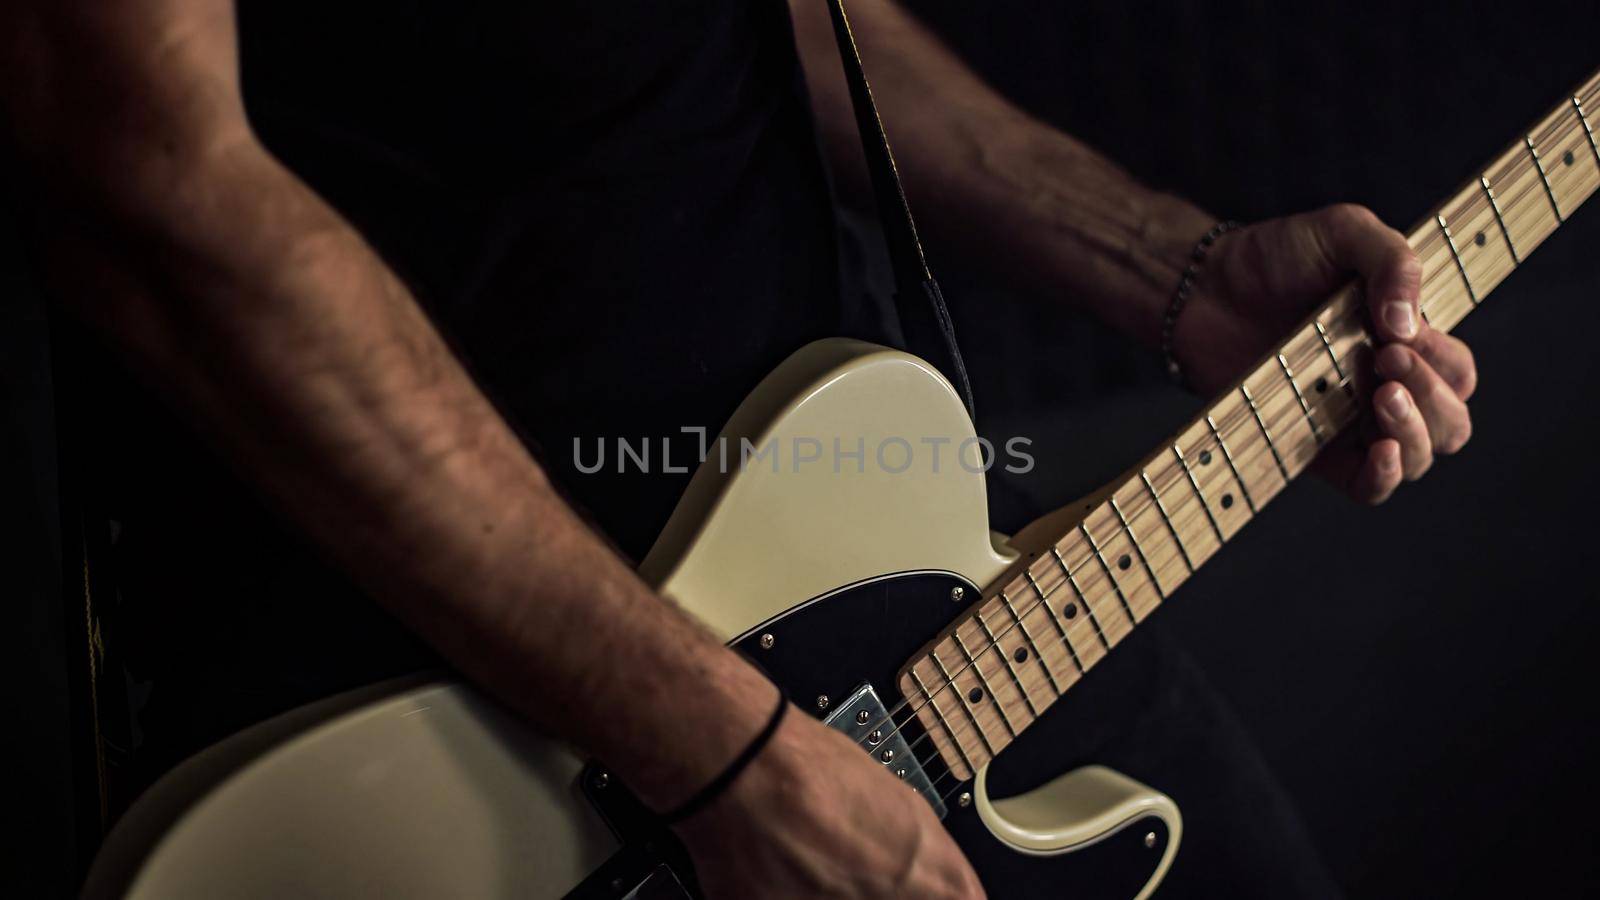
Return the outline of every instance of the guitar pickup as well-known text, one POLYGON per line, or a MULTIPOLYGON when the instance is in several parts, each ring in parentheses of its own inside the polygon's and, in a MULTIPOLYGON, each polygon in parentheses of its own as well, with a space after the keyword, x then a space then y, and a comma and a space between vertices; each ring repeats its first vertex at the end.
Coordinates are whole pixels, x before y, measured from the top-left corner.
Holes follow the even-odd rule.
POLYGON ((864 683, 822 720, 824 724, 847 735, 881 764, 912 787, 928 801, 941 821, 948 812, 945 804, 910 747, 902 730, 897 726, 871 684, 864 683))

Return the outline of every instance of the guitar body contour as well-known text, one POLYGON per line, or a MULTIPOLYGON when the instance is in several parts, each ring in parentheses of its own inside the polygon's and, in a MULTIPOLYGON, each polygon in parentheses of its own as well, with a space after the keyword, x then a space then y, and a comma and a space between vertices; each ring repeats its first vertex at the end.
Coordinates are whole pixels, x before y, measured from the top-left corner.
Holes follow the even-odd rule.
MULTIPOLYGON (((189 760, 148 791, 111 832, 89 876, 88 897, 676 897, 692 890, 694 873, 653 823, 639 816, 622 791, 560 743, 535 735, 468 686, 445 679, 406 679, 325 701, 259 725, 189 760)), ((928 364, 901 352, 852 341, 826 339, 802 348, 764 381, 733 415, 641 569, 641 575, 763 666, 799 705, 819 716, 840 713, 867 684, 892 708, 900 667, 1014 564, 1017 553, 988 529, 984 482, 970 420, 952 386, 928 364)), ((985 773, 959 788, 949 776, 932 787, 948 807, 944 821, 994 897, 1144 898, 1155 888, 1176 854, 1182 826, 1173 801, 1109 769, 1091 766, 1068 772, 1026 772, 1020 781, 1041 786, 1018 797, 990 798, 985 773)))

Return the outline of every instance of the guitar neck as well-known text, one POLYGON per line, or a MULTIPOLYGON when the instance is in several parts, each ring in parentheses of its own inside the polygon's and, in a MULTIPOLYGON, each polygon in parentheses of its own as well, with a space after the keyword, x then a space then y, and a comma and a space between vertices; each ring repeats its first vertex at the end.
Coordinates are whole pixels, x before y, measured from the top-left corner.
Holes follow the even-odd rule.
MULTIPOLYGON (((1373 347, 1359 291, 1354 285, 1334 295, 1232 387, 1104 495, 1072 529, 1029 558, 903 669, 899 686, 955 776, 967 779, 1024 730, 1126 637, 1309 465, 1321 448, 1360 415, 1362 402, 1353 379, 1373 347)), ((1411 230, 1407 239, 1422 263, 1421 313, 1432 327, 1446 332, 1458 325, 1600 186, 1600 147, 1593 129, 1600 126, 1600 73, 1594 74, 1411 230)))

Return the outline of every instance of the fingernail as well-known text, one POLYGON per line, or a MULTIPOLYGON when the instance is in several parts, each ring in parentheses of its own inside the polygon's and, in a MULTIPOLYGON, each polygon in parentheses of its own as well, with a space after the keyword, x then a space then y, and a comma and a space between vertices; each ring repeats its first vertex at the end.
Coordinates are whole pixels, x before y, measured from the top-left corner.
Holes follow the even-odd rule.
POLYGON ((1412 365, 1412 359, 1410 351, 1401 346, 1390 344, 1379 351, 1376 362, 1376 368, 1381 376, 1390 379, 1399 379, 1408 373, 1412 365))
POLYGON ((1404 421, 1412 414, 1412 404, 1404 390, 1395 390, 1384 402, 1385 410, 1394 421, 1404 421))
POLYGON ((1386 304, 1383 315, 1386 323, 1396 336, 1404 340, 1408 340, 1416 336, 1417 330, 1417 322, 1416 313, 1412 305, 1405 301, 1396 301, 1386 304))

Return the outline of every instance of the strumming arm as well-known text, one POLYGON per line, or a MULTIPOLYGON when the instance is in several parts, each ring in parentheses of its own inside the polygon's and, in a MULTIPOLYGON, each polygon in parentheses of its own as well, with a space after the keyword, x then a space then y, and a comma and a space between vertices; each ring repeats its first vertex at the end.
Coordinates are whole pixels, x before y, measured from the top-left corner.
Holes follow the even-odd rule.
POLYGON ((7 148, 18 158, 40 253, 55 296, 172 401, 282 512, 361 579, 369 593, 421 633, 447 657, 538 725, 600 755, 654 806, 671 806, 715 775, 767 719, 776 694, 761 676, 676 608, 653 594, 571 511, 443 342, 404 286, 351 227, 261 146, 246 119, 238 80, 233 5, 225 0, 42 0, 6 4, 0 15, 0 102, 7 148), (701 703, 669 702, 692 693, 701 703))

